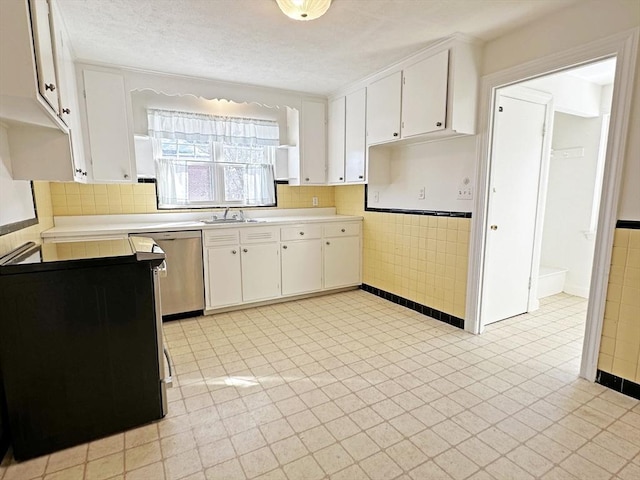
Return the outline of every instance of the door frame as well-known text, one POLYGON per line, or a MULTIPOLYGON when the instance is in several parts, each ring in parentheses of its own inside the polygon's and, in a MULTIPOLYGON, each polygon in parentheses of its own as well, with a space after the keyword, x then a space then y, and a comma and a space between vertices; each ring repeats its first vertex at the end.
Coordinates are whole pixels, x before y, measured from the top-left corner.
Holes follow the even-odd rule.
POLYGON ((475 182, 474 220, 471 225, 465 330, 475 334, 481 333, 483 329, 480 312, 484 258, 487 230, 487 215, 493 117, 497 89, 595 61, 616 56, 617 60, 607 149, 593 265, 581 365, 580 376, 591 381, 595 380, 615 228, 616 224, 629 119, 640 28, 635 28, 584 45, 515 66, 483 77, 480 92, 479 128, 475 182))

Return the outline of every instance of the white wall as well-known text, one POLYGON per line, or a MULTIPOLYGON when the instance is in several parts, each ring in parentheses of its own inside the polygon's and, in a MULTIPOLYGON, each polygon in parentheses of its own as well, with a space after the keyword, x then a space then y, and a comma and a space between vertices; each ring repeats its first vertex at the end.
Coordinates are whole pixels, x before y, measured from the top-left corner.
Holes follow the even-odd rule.
MULTIPOLYGON (((640 26, 640 3, 636 0, 592 0, 578 2, 574 5, 517 29, 486 44, 484 52, 482 73, 486 75, 492 73, 565 50, 633 28, 640 26)), ((640 135, 634 132, 640 132, 640 61, 637 60, 628 136, 624 161, 624 173, 618 218, 628 220, 640 220, 640 190, 637 186, 640 181, 640 135)))
POLYGON ((467 136, 433 142, 395 147, 372 147, 382 151, 381 156, 370 150, 369 168, 368 206, 372 208, 390 208, 414 210, 431 210, 468 212, 472 210, 473 199, 458 200, 458 190, 463 179, 468 178, 473 185, 476 154, 476 136, 467 136), (421 188, 425 188, 425 199, 418 199, 418 193, 421 188), (379 200, 375 201, 376 192, 379 200))
POLYGON ((568 269, 564 292, 585 297, 588 296, 595 243, 595 232, 589 232, 594 190, 602 186, 595 186, 602 121, 601 117, 587 118, 555 112, 552 142, 553 151, 569 148, 584 147, 584 156, 577 158, 564 158, 560 155, 554 155, 550 160, 540 265, 568 269))

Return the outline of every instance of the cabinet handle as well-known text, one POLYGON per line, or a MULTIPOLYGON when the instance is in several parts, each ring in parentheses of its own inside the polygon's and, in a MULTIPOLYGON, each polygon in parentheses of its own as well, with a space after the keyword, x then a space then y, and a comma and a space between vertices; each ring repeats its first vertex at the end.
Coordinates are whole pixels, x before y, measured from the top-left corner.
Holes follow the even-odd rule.
POLYGON ((235 255, 236 253, 237 255, 237 250, 232 250, 231 253, 235 255))
POLYGON ((75 172, 78 173, 82 173, 82 170, 77 168, 76 170, 75 168, 75 172))
POLYGON ((284 246, 281 248, 286 249, 288 248, 287 245, 282 245, 284 246))
POLYGON ((248 249, 244 248, 243 251, 245 253, 249 252, 248 251, 248 249))
POLYGON ((359 175, 358 177, 359 179, 363 179, 363 175, 359 175))
POLYGON ((303 236, 304 234, 305 233, 301 231, 300 233, 299 231, 299 235, 303 236))
POLYGON ((55 91, 56 87, 55 84, 51 83, 49 84, 45 84, 45 90, 55 91))
POLYGON ((326 245, 330 245, 330 242, 328 241, 327 240, 326 245))
POLYGON ((342 181, 343 179, 343 177, 339 177, 339 180, 342 181))
POLYGON ((71 112, 69 108, 63 108, 62 111, 62 113, 66 114, 70 114, 70 112, 71 112))
POLYGON ((393 135, 394 137, 398 137, 399 133, 398 132, 394 132, 393 135))
POLYGON ((128 174, 124 174, 124 179, 128 179, 129 177, 129 175, 128 174))
POLYGON ((442 126, 442 122, 437 122, 436 125, 438 127, 442 126))
POLYGON ((87 176, 87 171, 83 171, 82 174, 83 176, 87 176))
POLYGON ((346 232, 346 231, 343 227, 341 230, 342 233, 346 232))
POLYGON ((305 177, 305 181, 309 182, 310 180, 311 179, 307 177, 306 179, 305 177))

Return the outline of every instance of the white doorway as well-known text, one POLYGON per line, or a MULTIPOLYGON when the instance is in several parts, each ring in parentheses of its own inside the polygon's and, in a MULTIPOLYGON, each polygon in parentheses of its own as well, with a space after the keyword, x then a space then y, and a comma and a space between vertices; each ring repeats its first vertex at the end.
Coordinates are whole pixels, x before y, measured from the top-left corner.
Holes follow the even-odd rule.
POLYGON ((473 333, 481 333, 483 326, 481 313, 484 289, 483 281, 486 264, 486 242, 491 223, 488 222, 492 143, 494 127, 493 120, 493 109, 500 89, 555 72, 616 56, 617 61, 612 104, 610 131, 603 177, 602 199, 600 205, 585 331, 585 336, 580 375, 590 380, 595 379, 613 240, 622 173, 622 160, 625 151, 636 57, 635 52, 638 41, 638 31, 631 31, 600 40, 483 77, 481 89, 481 107, 479 145, 479 155, 476 173, 476 196, 471 236, 465 329, 473 333))

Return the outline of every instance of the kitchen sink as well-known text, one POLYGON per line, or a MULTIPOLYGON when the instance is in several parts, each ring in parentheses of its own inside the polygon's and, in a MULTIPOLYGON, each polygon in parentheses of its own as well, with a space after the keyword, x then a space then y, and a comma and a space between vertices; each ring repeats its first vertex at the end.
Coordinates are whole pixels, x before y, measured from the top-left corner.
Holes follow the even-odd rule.
POLYGON ((257 223, 264 222, 264 220, 252 219, 248 219, 226 218, 228 219, 220 218, 213 218, 209 219, 200 220, 204 223, 209 225, 216 224, 234 224, 253 223, 257 223))

